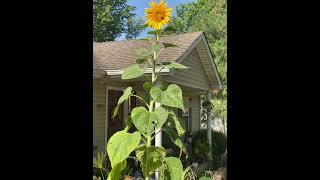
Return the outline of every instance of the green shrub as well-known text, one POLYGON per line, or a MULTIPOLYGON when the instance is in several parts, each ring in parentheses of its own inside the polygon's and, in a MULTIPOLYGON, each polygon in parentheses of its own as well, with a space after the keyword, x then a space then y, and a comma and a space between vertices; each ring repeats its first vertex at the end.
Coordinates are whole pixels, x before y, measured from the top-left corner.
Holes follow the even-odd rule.
MULTIPOLYGON (((205 160, 206 159, 210 149, 209 145, 207 141, 207 130, 203 129, 196 132, 192 135, 192 151, 193 159, 197 161, 205 160)), ((226 150, 227 146, 227 140, 226 135, 219 131, 213 131, 211 132, 212 142, 212 150, 214 161, 218 161, 220 160, 220 156, 224 154, 226 150)))
POLYGON ((192 153, 193 159, 195 159, 197 161, 206 159, 206 157, 209 151, 209 145, 207 141, 207 131, 205 130, 200 130, 196 132, 192 135, 192 153))
POLYGON ((227 146, 227 139, 224 133, 219 131, 212 131, 212 141, 213 155, 215 156, 219 156, 225 153, 227 146))
POLYGON ((224 133, 217 131, 212 131, 212 138, 213 160, 212 162, 213 170, 217 170, 225 164, 223 156, 226 151, 227 145, 227 139, 224 133))

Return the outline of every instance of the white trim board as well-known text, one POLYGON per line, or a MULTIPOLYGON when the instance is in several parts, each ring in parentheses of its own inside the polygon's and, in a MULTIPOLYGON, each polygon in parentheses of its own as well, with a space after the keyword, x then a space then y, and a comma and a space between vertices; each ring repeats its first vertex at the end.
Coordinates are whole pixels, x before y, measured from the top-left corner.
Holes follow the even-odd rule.
POLYGON ((213 59, 210 51, 209 46, 206 39, 205 38, 204 34, 200 35, 204 37, 203 40, 204 43, 208 53, 208 55, 211 61, 212 67, 213 68, 216 75, 216 77, 218 81, 219 87, 217 88, 222 89, 222 85, 217 69, 215 63, 213 59))
MULTIPOLYGON (((111 76, 116 75, 121 75, 123 74, 123 70, 106 70, 107 74, 111 76)), ((160 68, 157 68, 155 69, 156 73, 159 73, 161 69, 161 73, 170 73, 170 69, 168 68, 162 68, 164 69, 160 68)), ((152 68, 147 68, 145 71, 146 74, 148 74, 152 73, 152 68)))

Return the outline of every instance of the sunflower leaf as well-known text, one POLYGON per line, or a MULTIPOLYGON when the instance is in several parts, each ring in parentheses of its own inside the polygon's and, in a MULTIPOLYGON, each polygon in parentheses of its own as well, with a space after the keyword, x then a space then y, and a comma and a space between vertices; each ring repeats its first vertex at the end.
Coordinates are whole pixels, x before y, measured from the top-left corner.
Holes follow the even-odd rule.
POLYGON ((168 63, 162 63, 162 64, 165 68, 169 68, 172 69, 170 68, 179 69, 187 69, 190 67, 187 67, 182 64, 175 62, 170 62, 168 63))
POLYGON ((174 47, 179 47, 179 46, 169 43, 162 42, 162 43, 165 48, 174 47))
POLYGON ((151 56, 151 52, 145 48, 141 48, 136 51, 138 58, 136 61, 138 64, 141 64, 145 62, 146 60, 147 62, 148 57, 151 56))
POLYGON ((131 66, 125 69, 124 70, 123 74, 122 75, 122 79, 124 80, 137 78, 143 75, 146 68, 145 66, 145 68, 141 68, 140 66, 136 64, 136 65, 131 66))

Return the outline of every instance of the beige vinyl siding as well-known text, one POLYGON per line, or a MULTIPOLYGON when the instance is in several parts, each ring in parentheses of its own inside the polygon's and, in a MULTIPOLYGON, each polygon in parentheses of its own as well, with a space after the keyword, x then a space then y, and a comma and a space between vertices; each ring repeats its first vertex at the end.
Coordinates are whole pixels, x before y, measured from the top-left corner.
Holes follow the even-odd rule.
POLYGON ((94 132, 94 136, 96 136, 92 139, 94 140, 93 144, 98 147, 97 152, 102 151, 104 151, 105 147, 106 119, 106 88, 111 88, 111 89, 115 88, 120 89, 124 89, 129 86, 129 85, 123 82, 114 81, 106 80, 101 79, 100 81, 98 80, 94 80, 93 87, 93 101, 94 109, 93 107, 94 112, 92 113, 94 113, 93 117, 96 118, 92 121, 95 123, 93 126, 95 128, 94 132))
POLYGON ((199 43, 196 47, 196 49, 198 53, 200 58, 201 58, 203 66, 209 78, 209 81, 211 81, 212 88, 221 88, 219 84, 218 76, 217 72, 218 73, 213 67, 213 58, 212 60, 211 55, 208 54, 209 49, 206 44, 207 44, 205 39, 202 39, 203 43, 199 43))
POLYGON ((176 69, 173 76, 168 76, 164 77, 164 79, 172 82, 196 88, 205 90, 209 90, 210 88, 208 77, 207 78, 206 72, 201 61, 198 53, 196 49, 193 49, 190 53, 182 63, 183 64, 188 67, 190 68, 188 69, 179 70, 181 69, 176 69))
POLYGON ((192 96, 192 102, 189 103, 191 103, 192 111, 192 131, 198 131, 200 128, 200 96, 192 96))
POLYGON ((94 116, 95 120, 92 122, 96 122, 95 123, 94 127, 96 128, 95 131, 95 140, 94 145, 98 146, 97 152, 98 151, 103 151, 104 149, 105 126, 106 108, 105 104, 106 100, 105 93, 105 86, 98 81, 94 80, 93 91, 93 97, 94 113, 95 113, 94 116))

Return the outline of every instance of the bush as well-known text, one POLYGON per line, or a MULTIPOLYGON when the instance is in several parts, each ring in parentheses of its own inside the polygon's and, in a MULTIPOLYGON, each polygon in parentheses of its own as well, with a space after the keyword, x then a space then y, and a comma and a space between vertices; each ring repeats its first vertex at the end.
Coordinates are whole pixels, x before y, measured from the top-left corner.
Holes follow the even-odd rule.
POLYGON ((200 130, 196 132, 192 135, 192 153, 193 159, 195 159, 196 161, 203 160, 201 161, 205 160, 207 155, 209 151, 209 145, 207 142, 207 131, 205 130, 200 130))
MULTIPOLYGON (((209 145, 207 141, 207 130, 203 129, 196 132, 192 135, 192 153, 193 159, 197 161, 206 159, 210 149, 209 145)), ((227 140, 226 135, 219 131, 213 131, 211 132, 212 142, 212 151, 215 161, 219 161, 217 160, 221 158, 219 157, 224 154, 226 152, 227 146, 227 140)))
POLYGON ((225 153, 227 146, 227 139, 224 133, 219 131, 212 131, 212 141, 213 155, 215 156, 219 156, 225 153))
POLYGON ((213 161, 212 160, 213 169, 216 170, 223 166, 225 164, 223 155, 226 151, 227 147, 227 139, 224 133, 217 131, 212 131, 212 137, 213 161))

